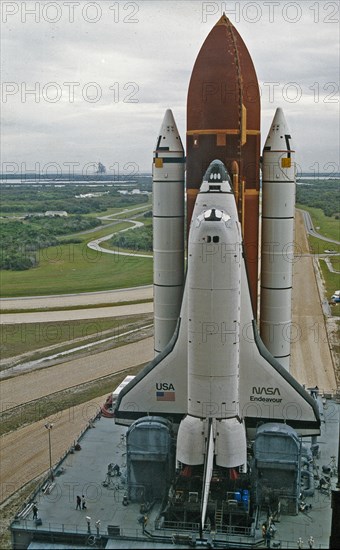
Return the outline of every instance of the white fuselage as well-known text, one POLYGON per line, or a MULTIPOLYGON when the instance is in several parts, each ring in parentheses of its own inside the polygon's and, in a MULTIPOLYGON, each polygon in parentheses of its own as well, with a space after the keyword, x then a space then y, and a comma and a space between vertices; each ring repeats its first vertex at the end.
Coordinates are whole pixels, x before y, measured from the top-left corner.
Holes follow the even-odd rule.
POLYGON ((239 377, 240 361, 241 276, 242 246, 241 230, 236 208, 235 198, 228 181, 223 181, 220 186, 212 185, 213 189, 220 187, 218 191, 212 190, 208 182, 203 182, 196 201, 189 233, 187 285, 188 328, 187 332, 188 366, 187 375, 188 390, 187 415, 180 424, 177 442, 177 459, 186 464, 201 464, 207 460, 208 452, 215 456, 216 464, 226 467, 232 467, 244 465, 246 461, 246 438, 244 425, 240 418, 239 377), (207 441, 212 437, 211 445, 207 447, 207 441))
POLYGON ((239 415, 239 352, 241 265, 240 259, 242 248, 240 225, 238 221, 234 196, 230 193, 208 194, 200 193, 197 198, 190 234, 188 250, 188 271, 187 275, 188 293, 188 414, 202 418, 229 418, 239 415))

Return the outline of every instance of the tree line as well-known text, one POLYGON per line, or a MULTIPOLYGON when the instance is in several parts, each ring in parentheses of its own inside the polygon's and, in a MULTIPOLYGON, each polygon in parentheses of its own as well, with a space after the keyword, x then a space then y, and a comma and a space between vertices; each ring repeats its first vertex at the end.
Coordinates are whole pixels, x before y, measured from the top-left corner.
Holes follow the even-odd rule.
MULTIPOLYGON (((33 216, 28 218, 24 221, 10 221, 0 224, 1 254, 0 255, 0 269, 20 271, 29 269, 38 265, 37 251, 41 249, 60 244, 57 236, 88 230, 101 224, 96 218, 86 217, 86 218, 79 216, 61 217, 39 217, 33 216)), ((81 242, 76 239, 72 242, 81 242)))
POLYGON ((112 246, 117 247, 123 249, 127 249, 135 251, 147 251, 151 252, 153 249, 153 237, 152 224, 147 226, 139 227, 140 228, 131 229, 122 233, 118 233, 111 238, 109 242, 112 246))
POLYGON ((340 210, 340 180, 316 180, 315 182, 311 179, 311 183, 306 181, 298 185, 296 189, 296 201, 298 204, 321 209, 324 212, 325 216, 334 217, 339 220, 340 210))
POLYGON ((59 211, 66 211, 70 214, 87 214, 93 212, 102 212, 110 208, 114 208, 127 207, 136 204, 142 204, 148 201, 148 196, 144 194, 128 195, 122 195, 115 189, 104 187, 94 188, 82 186, 66 185, 63 187, 33 187, 28 185, 24 185, 19 187, 6 187, 1 189, 1 213, 43 213, 50 210, 59 211), (91 193, 97 193, 93 196, 85 196, 91 193))

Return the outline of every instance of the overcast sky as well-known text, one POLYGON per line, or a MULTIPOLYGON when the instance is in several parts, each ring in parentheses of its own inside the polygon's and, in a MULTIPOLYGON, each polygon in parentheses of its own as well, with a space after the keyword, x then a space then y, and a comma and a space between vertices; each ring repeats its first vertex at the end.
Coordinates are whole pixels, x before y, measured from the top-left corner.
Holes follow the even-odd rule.
POLYGON ((4 170, 16 169, 16 164, 30 170, 36 165, 43 171, 51 163, 56 163, 66 175, 69 163, 76 163, 75 172, 86 171, 88 163, 101 162, 122 174, 151 171, 152 153, 165 109, 172 109, 184 143, 186 127, 186 96, 193 64, 205 38, 224 10, 241 35, 253 59, 261 91, 261 131, 263 145, 277 106, 283 107, 298 155, 298 163, 304 171, 339 171, 339 1, 234 1, 216 2, 155 0, 131 2, 125 1, 25 1, 3 1, 1 5, 2 120, 1 163, 14 163, 12 167, 2 164, 4 170))

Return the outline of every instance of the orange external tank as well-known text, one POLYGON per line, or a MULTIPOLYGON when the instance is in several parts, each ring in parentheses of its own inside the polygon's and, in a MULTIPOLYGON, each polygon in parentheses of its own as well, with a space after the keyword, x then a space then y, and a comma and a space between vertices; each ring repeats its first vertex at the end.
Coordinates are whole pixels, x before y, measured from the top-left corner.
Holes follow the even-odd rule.
POLYGON ((223 15, 208 35, 198 55, 193 69, 189 86, 187 104, 187 223, 190 224, 194 203, 205 172, 211 161, 218 159, 224 163, 228 170, 232 179, 238 207, 239 218, 242 225, 247 269, 250 285, 252 301, 255 316, 257 309, 258 266, 260 138, 260 96, 257 77, 251 57, 241 37, 227 17, 223 15))

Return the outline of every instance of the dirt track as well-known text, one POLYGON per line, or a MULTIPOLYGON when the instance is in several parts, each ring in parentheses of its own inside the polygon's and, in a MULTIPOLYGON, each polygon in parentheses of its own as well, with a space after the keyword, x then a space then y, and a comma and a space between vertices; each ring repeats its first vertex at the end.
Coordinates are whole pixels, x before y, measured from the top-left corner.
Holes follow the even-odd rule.
MULTIPOLYGON (((336 387, 334 373, 326 335, 325 326, 311 257, 301 257, 294 265, 293 320, 297 327, 298 335, 292 349, 292 374, 302 383, 313 386, 318 385, 320 389, 332 390, 336 387)), ((23 375, 9 381, 5 387, 2 383, 2 395, 7 403, 11 401, 22 403, 86 380, 93 379, 94 372, 99 377, 114 371, 114 365, 131 366, 152 359, 152 339, 149 339, 107 352, 102 352, 85 359, 72 361, 34 373, 23 375)), ((48 440, 44 424, 48 419, 18 430, 3 437, 1 443, 1 474, 2 500, 15 491, 23 484, 48 469, 48 440)), ((53 462, 57 460, 73 442, 81 430, 87 425, 88 421, 102 401, 98 399, 69 410, 51 420, 54 424, 52 435, 52 452, 53 462)), ((297 212, 296 239, 303 253, 307 253, 305 232, 301 217, 297 212)))
MULTIPOLYGON (((17 430, 1 437, 0 454, 1 469, 0 474, 0 502, 17 490, 25 483, 47 470, 48 466, 48 436, 44 425, 48 420, 54 424, 51 434, 53 464, 57 461, 71 445, 99 409, 106 397, 107 392, 103 397, 63 411, 51 417, 17 430)), ((97 354, 86 358, 78 359, 10 379, 1 383, 1 410, 11 409, 17 403, 23 403, 78 384, 148 361, 153 357, 153 338, 148 338, 141 341, 97 354)))
MULTIPOLYGON (((333 364, 329 348, 320 298, 313 265, 313 258, 309 256, 296 257, 293 278, 293 336, 294 340, 292 347, 291 374, 301 383, 308 387, 317 385, 321 390, 335 390, 336 384, 333 364)), ((300 254, 308 254, 308 243, 301 212, 296 212, 295 239, 298 244, 300 254)))
POLYGON ((102 352, 86 357, 76 359, 50 367, 5 380, 1 382, 1 400, 2 410, 10 409, 19 404, 39 398, 75 385, 84 383, 148 361, 153 357, 153 337, 111 350, 102 352))
POLYGON ((48 421, 54 424, 51 433, 51 444, 52 464, 56 463, 70 446, 71 446, 98 411, 105 397, 98 398, 81 405, 65 410, 55 415, 15 431, 3 437, 1 442, 0 457, 1 462, 0 483, 1 490, 0 501, 2 501, 15 492, 23 485, 41 474, 48 471, 49 465, 48 433, 44 425, 48 421))

